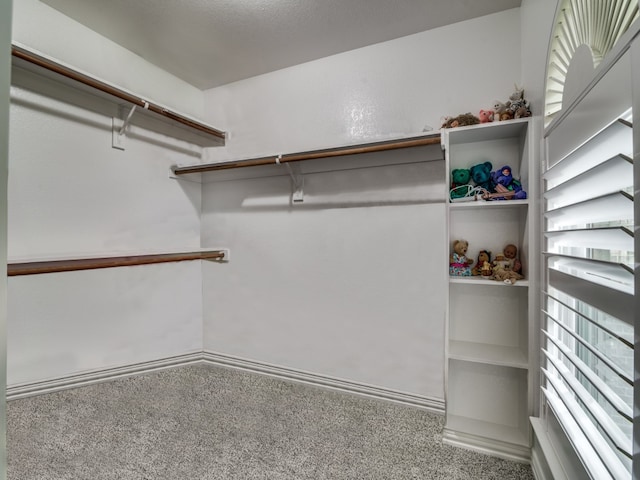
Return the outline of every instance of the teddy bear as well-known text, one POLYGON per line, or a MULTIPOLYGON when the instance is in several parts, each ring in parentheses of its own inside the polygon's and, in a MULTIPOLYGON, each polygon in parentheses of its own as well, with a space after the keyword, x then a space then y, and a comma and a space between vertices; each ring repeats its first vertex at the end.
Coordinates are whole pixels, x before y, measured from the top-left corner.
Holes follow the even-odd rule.
POLYGON ((494 111, 492 110, 488 110, 480 109, 478 117, 481 123, 486 123, 493 122, 494 118, 494 111))
POLYGON ((491 173, 492 179, 494 186, 495 192, 500 193, 504 193, 513 192, 513 194, 503 197, 497 197, 494 199, 499 199, 512 198, 521 200, 527 198, 527 194, 522 188, 521 182, 513 178, 511 167, 505 164, 501 169, 491 173))
POLYGON ((490 192, 494 191, 493 181, 491 175, 492 165, 489 161, 483 163, 474 165, 470 167, 471 178, 477 186, 481 187, 490 192))
POLYGON ((472 270, 472 275, 477 276, 491 276, 491 252, 484 250, 480 250, 477 260, 476 264, 472 270))
POLYGON ((451 181, 450 199, 453 199, 465 197, 468 189, 464 188, 457 188, 470 184, 471 178, 471 172, 467 169, 453 169, 451 173, 452 176, 451 181))
POLYGON ((473 262, 473 259, 467 258, 466 254, 468 249, 468 242, 464 240, 455 240, 453 243, 453 251, 450 256, 450 261, 449 274, 452 276, 471 276, 471 270, 470 266, 473 262))

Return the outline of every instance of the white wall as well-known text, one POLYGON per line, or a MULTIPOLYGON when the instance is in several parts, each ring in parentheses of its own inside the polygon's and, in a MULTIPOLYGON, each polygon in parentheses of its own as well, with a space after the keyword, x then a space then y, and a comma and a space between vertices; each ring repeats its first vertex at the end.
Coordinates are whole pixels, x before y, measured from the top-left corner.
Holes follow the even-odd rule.
POLYGON ((13 41, 40 52, 68 65, 137 94, 146 99, 160 103, 179 111, 200 118, 203 114, 202 91, 159 68, 38 0, 20 0, 15 3, 13 15, 13 41))
MULTIPOLYGON (((219 269, 214 265, 203 265, 205 326, 204 343, 206 350, 260 362, 439 399, 443 397, 444 292, 445 276, 441 266, 445 257, 444 220, 444 164, 439 146, 379 154, 377 156, 407 162, 441 158, 437 161, 365 168, 356 168, 365 158, 340 159, 354 169, 305 174, 305 204, 290 206, 289 178, 280 176, 264 178, 231 180, 206 184, 203 199, 203 244, 231 246, 231 262, 219 269)), ((320 164, 304 166, 312 170, 320 164)))
POLYGON ((57 379, 70 375, 132 365, 202 351, 201 262, 181 262, 177 263, 13 277, 9 278, 8 331, 8 386, 13 386, 57 379))
MULTIPOLYGON (((204 344, 206 350, 440 399, 444 397, 444 263, 448 249, 444 233, 444 165, 438 163, 407 167, 395 166, 316 174, 305 178, 305 206, 288 206, 289 177, 234 180, 203 185, 203 245, 225 245, 232 249, 232 261, 221 270, 204 266, 204 344)), ((205 151, 208 160, 214 161, 297 151, 416 134, 428 125, 438 130, 442 116, 479 111, 509 97, 515 82, 520 83, 520 11, 516 9, 348 52, 227 85, 205 92, 208 121, 224 125, 232 133, 225 149, 205 151)), ((382 154, 389 161, 412 157, 405 152, 382 154)), ((362 160, 342 158, 343 165, 356 168, 362 160)), ((425 150, 426 158, 433 158, 433 151, 425 150)))
MULTIPOLYGON (((0 203, 2 207, 0 211, 0 267, 3 271, 6 267, 7 253, 7 209, 6 205, 7 191, 9 111, 10 65, 11 15, 12 1, 0 2, 0 154, 0 203)), ((0 282, 0 480, 6 479, 6 394, 6 332, 7 310, 7 282, 0 282)))
POLYGON ((223 125, 232 133, 225 149, 210 149, 206 152, 210 161, 240 158, 268 153, 284 153, 419 133, 427 125, 439 130, 442 116, 472 112, 477 114, 480 109, 491 107, 495 100, 506 100, 513 90, 515 81, 520 83, 520 19, 519 8, 366 47, 205 91, 207 119, 213 124, 223 125))
MULTIPOLYGON (((21 70, 14 70, 11 94, 11 132, 9 143, 8 250, 10 261, 132 254, 200 249, 200 184, 179 181, 169 178, 169 167, 176 162, 193 161, 200 148, 135 126, 127 138, 125 151, 112 149, 111 116, 115 107, 84 93, 21 70)), ((202 349, 201 271, 199 262, 185 263, 9 278, 8 308, 8 382, 11 386, 103 368, 159 359, 202 349)))
MULTIPOLYGON (((444 174, 435 163, 404 167, 356 169, 348 173, 319 173, 307 178, 305 207, 292 209, 287 204, 288 176, 259 180, 237 179, 204 187, 202 242, 204 246, 226 246, 232 248, 233 262, 224 266, 205 264, 205 349, 439 398, 443 397, 443 304, 430 274, 433 260, 446 257, 445 242, 436 241, 444 221, 442 202, 444 195, 444 174), (298 281, 300 262, 312 280, 298 281), (378 255, 395 244, 395 257, 378 255), (250 300, 256 294, 263 300, 258 311, 250 300), (321 291, 329 292, 336 303, 326 303, 321 291), (356 285, 349 296, 337 288, 356 285), (281 292, 287 284, 294 300, 281 292), (270 196, 271 207, 258 206, 270 196), (337 244, 341 250, 328 253, 337 244)), ((198 92, 36 0, 24 0, 15 12, 15 40, 103 78, 194 115, 206 111, 210 122, 232 132, 227 148, 206 150, 206 160, 218 160, 360 142, 418 133, 427 125, 438 129, 442 116, 477 111, 507 97, 520 79, 520 9, 509 11, 364 48, 206 91, 204 107, 198 92)), ((27 79, 25 88, 13 90, 16 131, 11 140, 12 156, 10 192, 10 252, 15 259, 56 256, 188 248, 199 246, 200 185, 182 180, 165 184, 168 164, 196 162, 197 156, 182 144, 167 149, 166 139, 134 139, 125 153, 111 150, 109 116, 86 107, 87 100, 66 92, 51 100, 31 91, 27 79)), ((47 372, 37 372, 33 359, 12 353, 30 349, 30 337, 40 329, 45 307, 16 305, 16 328, 11 341, 13 384, 126 362, 129 357, 110 358, 108 350, 128 337, 128 331, 112 330, 100 354, 79 353, 74 360, 61 358, 80 339, 60 332, 61 346, 39 354, 56 360, 47 372)), ((63 317, 68 312, 67 332, 81 331, 86 311, 107 297, 117 303, 118 292, 110 291, 98 299, 83 290, 109 277, 87 281, 79 273, 74 281, 64 276, 67 293, 55 299, 47 295, 49 279, 36 281, 49 309, 63 317), (88 299, 73 306, 72 292, 88 299)), ((11 280, 12 299, 26 298, 35 281, 11 280)), ((148 277, 118 280, 146 297, 148 277)), ((138 309, 122 311, 115 308, 102 319, 120 315, 136 320, 138 309)), ((173 320, 167 312, 158 329, 169 333, 173 320)), ((196 336, 185 336, 184 346, 197 344, 196 336)), ((151 320, 144 317, 139 325, 149 329, 151 320)), ((358 159, 348 159, 345 164, 358 168, 358 159)), ((148 356, 161 354, 151 347, 148 356)), ((194 323, 186 329, 196 335, 194 323)), ((404 158, 385 153, 387 159, 404 158)))
POLYGON ((521 46, 522 54, 521 68, 526 97, 532 103, 534 116, 543 116, 545 78, 548 53, 548 47, 552 31, 553 23, 558 0, 523 0, 521 8, 521 30, 522 42, 521 46))

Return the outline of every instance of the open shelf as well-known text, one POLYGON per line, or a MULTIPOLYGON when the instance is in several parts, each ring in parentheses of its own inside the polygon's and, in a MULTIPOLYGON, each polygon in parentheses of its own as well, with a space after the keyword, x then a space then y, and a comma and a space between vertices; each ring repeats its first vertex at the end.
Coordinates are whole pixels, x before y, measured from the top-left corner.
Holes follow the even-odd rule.
POLYGON ((291 153, 244 159, 225 162, 210 163, 191 165, 179 165, 172 168, 173 173, 177 176, 191 174, 268 165, 277 165, 308 160, 324 159, 369 153, 439 144, 441 139, 439 134, 424 134, 422 135, 405 137, 370 143, 348 145, 302 152, 291 153))
POLYGON ((491 279, 487 279, 480 276, 463 277, 449 276, 449 283, 459 284, 476 285, 480 286, 497 287, 529 287, 529 282, 526 278, 521 280, 518 280, 515 284, 509 285, 502 282, 491 279))
POLYGON ((516 245, 524 277, 512 285, 479 276, 448 276, 449 307, 447 314, 446 388, 447 410, 443 440, 447 443, 519 461, 528 461, 530 457, 529 415, 533 409, 529 353, 535 340, 530 337, 530 313, 537 301, 534 289, 538 267, 537 257, 532 249, 537 242, 537 231, 531 224, 536 220, 537 198, 539 177, 531 155, 530 118, 446 130, 443 134, 448 186, 454 169, 468 169, 477 164, 492 162, 492 173, 506 165, 510 167, 514 178, 520 180, 528 198, 524 200, 460 201, 447 202, 449 249, 455 240, 468 240, 467 257, 476 263, 480 250, 490 251, 492 261, 509 244, 516 245))
POLYGON ((447 426, 444 430, 450 430, 484 438, 488 437, 495 440, 509 444, 517 445, 528 448, 529 442, 528 433, 525 428, 508 426, 496 423, 483 421, 468 417, 456 415, 447 415, 447 426))
POLYGON ((119 106, 123 104, 133 107, 141 107, 136 109, 136 115, 142 115, 149 116, 173 127, 172 132, 176 138, 180 138, 204 147, 220 146, 225 144, 226 133, 194 118, 172 110, 164 106, 114 85, 105 82, 85 73, 21 46, 12 45, 12 67, 16 67, 33 72, 61 83, 80 89, 107 100, 119 106))
POLYGON ((497 345, 465 341, 451 340, 449 343, 449 357, 453 359, 503 366, 507 366, 517 368, 528 368, 528 360, 526 350, 520 347, 497 345))
POLYGON ((480 200, 476 201, 456 202, 451 202, 449 206, 450 208, 455 210, 478 209, 494 209, 523 208, 529 205, 529 199, 523 200, 498 200, 486 201, 480 200))
POLYGON ((443 129, 448 137, 448 145, 450 146, 471 143, 483 142, 518 137, 526 132, 529 124, 529 118, 518 119, 500 122, 492 122, 488 123, 448 129, 443 129))
POLYGON ((528 445, 528 430, 527 397, 527 369, 488 364, 455 359, 449 359, 449 394, 447 406, 446 428, 519 445, 528 445))

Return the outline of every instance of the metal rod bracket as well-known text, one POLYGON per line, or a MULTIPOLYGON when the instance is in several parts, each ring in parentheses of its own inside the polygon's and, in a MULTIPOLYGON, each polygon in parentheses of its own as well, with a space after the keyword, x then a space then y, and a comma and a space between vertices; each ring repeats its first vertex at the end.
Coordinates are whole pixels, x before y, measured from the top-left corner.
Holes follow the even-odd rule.
MULTIPOLYGON (((291 179, 291 184, 292 192, 291 199, 293 203, 302 203, 304 200, 304 175, 301 173, 300 168, 297 164, 292 167, 288 161, 284 163, 287 169, 291 179)), ((281 164, 280 160, 282 156, 278 156, 276 163, 281 164)))
POLYGON ((125 133, 127 128, 130 124, 131 119, 136 109, 137 105, 134 104, 131 108, 126 116, 124 114, 124 106, 121 106, 120 109, 122 113, 123 121, 115 117, 112 120, 112 147, 121 150, 125 150, 125 133))

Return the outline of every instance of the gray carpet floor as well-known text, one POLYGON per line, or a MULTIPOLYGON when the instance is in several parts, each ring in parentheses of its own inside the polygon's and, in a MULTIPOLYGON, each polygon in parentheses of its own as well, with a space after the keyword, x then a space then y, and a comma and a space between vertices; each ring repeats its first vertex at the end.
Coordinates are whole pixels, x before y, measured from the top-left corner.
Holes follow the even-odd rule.
POLYGON ((420 409, 236 370, 202 365, 191 365, 8 402, 8 479, 13 480, 107 480, 237 480, 341 480, 354 479, 371 480, 438 479, 469 480, 533 480, 531 467, 444 445, 441 440, 443 417, 420 409))

